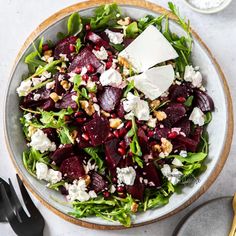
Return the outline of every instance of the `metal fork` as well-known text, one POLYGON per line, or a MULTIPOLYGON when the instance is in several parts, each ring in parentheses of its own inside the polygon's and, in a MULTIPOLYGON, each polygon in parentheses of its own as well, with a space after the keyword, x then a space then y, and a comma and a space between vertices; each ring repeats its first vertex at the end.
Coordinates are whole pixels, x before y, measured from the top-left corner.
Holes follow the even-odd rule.
POLYGON ((4 184, 0 182, 0 191, 4 205, 4 211, 7 219, 15 233, 19 236, 43 236, 43 231, 45 224, 43 217, 32 201, 27 191, 18 175, 17 174, 17 178, 23 200, 27 209, 30 214, 30 216, 27 215, 22 206, 20 202, 14 189, 10 179, 9 180, 11 199, 10 201, 4 184))

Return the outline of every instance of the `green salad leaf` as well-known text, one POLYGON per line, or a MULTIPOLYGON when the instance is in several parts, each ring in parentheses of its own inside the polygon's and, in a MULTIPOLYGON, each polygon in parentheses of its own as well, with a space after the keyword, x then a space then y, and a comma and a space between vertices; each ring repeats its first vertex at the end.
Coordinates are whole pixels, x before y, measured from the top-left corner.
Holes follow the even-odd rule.
POLYGON ((75 35, 75 36, 80 33, 83 27, 82 22, 80 16, 77 12, 76 12, 71 15, 70 16, 68 20, 67 25, 68 35, 75 35))
POLYGON ((126 37, 131 38, 135 38, 138 34, 139 31, 137 22, 133 22, 127 26, 125 30, 126 37))

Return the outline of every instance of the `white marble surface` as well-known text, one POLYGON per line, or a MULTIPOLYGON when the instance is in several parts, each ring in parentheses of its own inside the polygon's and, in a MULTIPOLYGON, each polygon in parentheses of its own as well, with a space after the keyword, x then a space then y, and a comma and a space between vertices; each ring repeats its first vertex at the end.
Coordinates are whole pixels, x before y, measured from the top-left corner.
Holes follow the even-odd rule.
MULTIPOLYGON (((4 95, 9 74, 13 61, 26 37, 33 31, 36 26, 53 13, 65 7, 78 2, 77 0, 42 0, 38 1, 34 0, 0 0, 0 82, 2 91, 0 94, 0 113, 3 114, 3 105, 4 95)), ((35 202, 46 219, 46 225, 44 233, 45 236, 60 236, 64 235, 69 236, 76 235, 99 236, 132 235, 167 236, 171 235, 175 227, 181 218, 194 207, 205 201, 219 196, 232 195, 236 190, 236 172, 235 168, 236 164, 236 143, 234 139, 229 157, 223 170, 217 180, 205 194, 193 204, 178 214, 168 219, 150 225, 127 230, 115 231, 96 231, 80 227, 67 222, 58 217, 43 206, 34 198, 35 202)), ((227 78, 234 101, 236 98, 236 85, 235 81, 236 77, 236 26, 236 1, 232 1, 231 5, 224 11, 214 15, 203 15, 193 12, 184 4, 182 0, 175 0, 174 2, 180 6, 182 14, 190 18, 192 27, 197 31, 209 47, 220 64, 227 78)), ((1 115, 0 130, 0 140, 2 145, 0 147, 0 176, 6 179, 10 177, 15 180, 15 171, 8 155, 4 140, 2 116, 1 115)), ((0 235, 8 236, 15 235, 8 224, 0 223, 0 235)), ((167 6, 167 1, 165 0, 154 1, 160 5, 167 6)))

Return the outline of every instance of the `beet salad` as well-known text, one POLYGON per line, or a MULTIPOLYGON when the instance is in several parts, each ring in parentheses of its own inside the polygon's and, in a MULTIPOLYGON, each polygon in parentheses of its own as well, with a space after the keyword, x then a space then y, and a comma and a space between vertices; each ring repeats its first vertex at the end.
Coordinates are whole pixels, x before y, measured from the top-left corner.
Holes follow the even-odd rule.
POLYGON ((59 32, 57 41, 53 42, 49 39, 38 39, 25 59, 29 70, 28 75, 24 77, 17 90, 20 100, 20 108, 23 112, 20 120, 28 147, 23 154, 23 163, 28 172, 47 186, 65 195, 65 201, 72 206, 71 215, 78 218, 95 216, 130 227, 136 213, 167 205, 172 194, 178 194, 184 186, 195 180, 206 168, 204 161, 208 154, 208 138, 206 127, 211 120, 211 113, 214 109, 214 103, 204 87, 204 77, 197 65, 193 65, 191 58, 193 41, 188 23, 180 17, 178 9, 170 2, 169 8, 176 17, 178 23, 186 33, 178 35, 169 29, 169 19, 165 16, 156 17, 148 15, 136 20, 124 14, 116 4, 104 5, 97 8, 91 17, 81 17, 77 12, 68 17, 64 32, 59 32))

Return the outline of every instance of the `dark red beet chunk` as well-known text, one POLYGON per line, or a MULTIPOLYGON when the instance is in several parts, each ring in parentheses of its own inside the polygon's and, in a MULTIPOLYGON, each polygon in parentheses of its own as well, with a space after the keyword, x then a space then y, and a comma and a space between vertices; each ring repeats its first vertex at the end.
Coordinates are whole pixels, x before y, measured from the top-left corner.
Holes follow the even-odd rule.
POLYGON ((59 142, 59 140, 58 135, 56 131, 56 129, 50 128, 46 128, 42 129, 43 131, 51 141, 56 143, 57 145, 59 142))
POLYGON ((105 147, 106 161, 108 166, 110 170, 116 167, 119 163, 122 157, 119 155, 117 151, 119 146, 119 140, 117 139, 113 139, 105 143, 105 147))
POLYGON ((154 132, 153 138, 159 141, 161 141, 161 138, 167 138, 168 136, 169 131, 170 133, 170 129, 166 127, 162 128, 156 128, 155 130, 155 134, 154 132))
POLYGON ((171 126, 177 122, 182 118, 185 116, 186 110, 184 106, 184 105, 177 103, 172 103, 164 110, 167 116, 167 118, 162 122, 167 126, 171 126))
POLYGON ((105 142, 109 134, 109 123, 107 119, 102 117, 97 116, 90 121, 85 124, 84 128, 88 134, 89 137, 93 146, 97 146, 100 145, 105 142))
POLYGON ((106 188, 107 186, 106 182, 103 176, 99 175, 97 172, 93 172, 91 175, 91 189, 93 189, 96 193, 100 192, 106 188))
POLYGON ((172 85, 169 89, 169 96, 171 100, 172 102, 173 100, 173 102, 177 100, 177 98, 182 97, 186 99, 187 97, 191 95, 193 91, 192 90, 192 89, 189 84, 184 83, 186 84, 176 85, 178 84, 172 85))
POLYGON ((145 164, 143 170, 142 169, 143 173, 143 178, 148 180, 148 184, 146 184, 150 187, 160 187, 161 185, 161 179, 160 174, 155 165, 153 162, 150 162, 145 164))
POLYGON ((77 37, 73 36, 70 36, 60 41, 59 42, 56 46, 54 50, 54 55, 55 59, 60 59, 60 54, 66 54, 67 57, 70 61, 72 58, 70 48, 70 44, 76 44, 77 37))
POLYGON ((141 128, 139 128, 137 133, 140 146, 143 153, 144 154, 149 152, 148 143, 148 138, 145 133, 143 129, 141 128))
POLYGON ((194 105, 200 109, 201 109, 203 113, 204 112, 213 111, 214 109, 214 103, 212 99, 208 94, 204 92, 199 90, 195 90, 195 98, 194 105))
POLYGON ((55 86, 54 91, 55 93, 56 91, 57 95, 62 95, 65 91, 63 87, 61 85, 59 80, 58 79, 58 78, 60 74, 61 73, 57 73, 54 77, 55 82, 55 86))
POLYGON ((175 124, 175 127, 180 128, 181 128, 181 132, 185 133, 185 134, 187 137, 190 133, 191 129, 191 125, 189 120, 187 119, 189 118, 183 118, 175 124))
POLYGON ((75 67, 81 67, 89 65, 92 65, 97 71, 101 70, 102 66, 101 62, 100 62, 94 54, 88 48, 84 48, 74 59, 68 69, 69 72, 73 71, 77 68, 75 67))
POLYGON ((145 189, 144 184, 140 182, 139 177, 140 177, 137 173, 135 181, 133 186, 130 186, 126 185, 126 189, 129 194, 134 198, 136 199, 143 200, 144 190, 145 189))
POLYGON ((59 148, 54 152, 50 158, 58 165, 60 165, 62 162, 63 161, 67 158, 73 155, 74 155, 73 152, 73 148, 72 144, 67 144, 63 146, 64 147, 59 148))
POLYGON ((56 108, 59 109, 68 109, 66 108, 70 107, 74 110, 77 110, 78 106, 77 104, 72 98, 73 95, 76 95, 76 92, 72 92, 68 93, 64 95, 63 95, 62 99, 58 101, 55 105, 56 108))
POLYGON ((90 144, 92 143, 86 140, 82 137, 82 134, 80 134, 77 136, 77 140, 76 138, 78 148, 84 149, 83 148, 91 147, 94 145, 90 144))
POLYGON ((182 145, 185 146, 186 150, 192 152, 196 152, 197 146, 198 146, 198 142, 192 139, 185 137, 181 135, 178 135, 175 139, 175 144, 178 145, 178 144, 182 146, 182 145))
POLYGON ((123 41, 123 43, 125 47, 126 48, 129 44, 133 42, 135 40, 132 38, 127 38, 125 37, 123 41))
POLYGON ((114 110, 116 106, 120 103, 120 101, 122 94, 122 89, 112 87, 108 86, 107 86, 103 88, 102 92, 99 92, 98 97, 98 99, 99 103, 103 110, 110 112, 114 110))
POLYGON ((46 111, 50 111, 55 110, 55 102, 50 98, 48 99, 41 105, 40 106, 41 109, 46 111))
POLYGON ((98 35, 95 33, 91 31, 89 31, 86 35, 86 39, 92 42, 96 45, 100 47, 102 46, 107 49, 111 48, 110 47, 109 43, 102 38, 98 35))
POLYGON ((197 126, 199 127, 196 127, 192 136, 192 139, 196 141, 198 143, 199 143, 202 135, 203 129, 204 128, 197 126))
POLYGON ((76 179, 78 179, 84 176, 85 174, 84 168, 82 162, 82 161, 78 156, 74 156, 69 158, 68 158, 63 161, 60 167, 60 171, 62 172, 63 176, 66 175, 65 177, 70 180, 72 181, 76 179))
POLYGON ((117 113, 120 118, 124 118, 125 114, 124 107, 123 108, 123 104, 124 103, 120 102, 117 107, 117 113))

